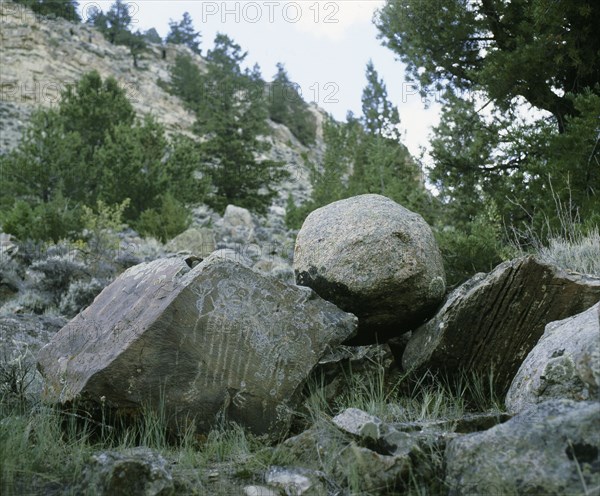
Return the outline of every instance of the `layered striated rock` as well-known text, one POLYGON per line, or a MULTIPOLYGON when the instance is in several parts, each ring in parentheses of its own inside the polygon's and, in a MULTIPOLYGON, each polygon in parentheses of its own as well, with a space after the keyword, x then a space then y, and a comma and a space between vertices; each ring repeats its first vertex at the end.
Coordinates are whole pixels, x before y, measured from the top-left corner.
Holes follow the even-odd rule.
POLYGON ((600 382, 600 302, 589 309, 573 317, 548 324, 541 339, 525 359, 513 381, 506 397, 506 405, 509 411, 517 412, 546 400, 563 398, 575 400, 599 400, 600 382))
POLYGON ((359 317, 359 333, 356 344, 381 342, 417 327, 434 313, 445 293, 445 275, 442 259, 431 229, 421 216, 406 209, 388 198, 378 195, 366 194, 335 202, 314 211, 307 217, 297 237, 295 250, 294 267, 298 284, 311 287, 321 296, 359 317))
POLYGON ((309 289, 286 284, 260 274, 235 262, 214 255, 194 266, 194 260, 179 258, 162 259, 130 268, 99 295, 91 306, 67 324, 38 355, 39 368, 47 380, 45 399, 52 402, 68 403, 78 399, 96 402, 116 411, 139 412, 145 404, 156 409, 166 407, 170 426, 179 431, 194 421, 198 429, 205 430, 213 425, 218 413, 249 428, 256 433, 278 433, 286 428, 300 391, 310 372, 329 347, 338 344, 354 334, 357 319, 318 297, 309 289))
POLYGON ((488 275, 478 274, 454 291, 435 317, 415 331, 410 339, 402 356, 402 364, 405 369, 422 373, 429 370, 442 372, 446 377, 456 377, 464 371, 485 374, 493 373, 493 382, 496 394, 505 394, 524 359, 540 339, 547 323, 577 314, 600 300, 600 279, 565 273, 557 267, 539 262, 532 257, 523 257, 501 264, 488 275))

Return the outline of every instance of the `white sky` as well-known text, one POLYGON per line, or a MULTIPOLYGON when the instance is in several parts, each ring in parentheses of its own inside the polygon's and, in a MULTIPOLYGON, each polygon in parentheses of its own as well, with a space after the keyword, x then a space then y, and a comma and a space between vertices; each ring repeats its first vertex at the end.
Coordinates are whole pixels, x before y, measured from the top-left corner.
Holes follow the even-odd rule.
MULTIPOLYGON (((427 146, 430 127, 438 122, 439 106, 433 102, 427 110, 414 86, 405 82, 403 66, 389 49, 383 47, 377 37, 378 32, 372 22, 372 17, 376 9, 384 4, 383 0, 311 0, 289 1, 280 0, 234 1, 182 0, 137 0, 129 2, 133 21, 133 30, 146 30, 154 26, 162 37, 167 36, 169 19, 179 21, 185 11, 189 11, 196 29, 202 34, 201 47, 203 55, 212 47, 216 32, 224 32, 248 52, 247 65, 260 64, 264 80, 270 80, 276 71, 276 62, 283 62, 291 80, 299 85, 305 100, 315 102, 339 120, 344 120, 348 109, 360 116, 362 90, 365 85, 365 69, 367 61, 371 58, 379 74, 385 81, 390 99, 398 106, 406 144, 413 155, 418 155, 420 146, 427 146)), ((84 20, 88 8, 95 5, 107 11, 113 1, 100 0, 92 1, 80 0, 80 7, 84 20)))

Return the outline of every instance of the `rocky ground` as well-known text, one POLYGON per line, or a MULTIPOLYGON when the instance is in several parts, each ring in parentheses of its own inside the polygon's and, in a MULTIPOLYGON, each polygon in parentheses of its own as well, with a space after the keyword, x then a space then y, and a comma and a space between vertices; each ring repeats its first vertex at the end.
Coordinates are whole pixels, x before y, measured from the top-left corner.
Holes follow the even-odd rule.
MULTIPOLYGON (((230 205, 222 217, 204 207, 196 210, 194 226, 166 245, 137 237, 131 230, 119 234, 119 249, 102 251, 99 247, 55 245, 40 249, 2 235, 0 272, 3 417, 0 421, 0 435, 12 452, 34 459, 42 439, 50 439, 54 450, 75 434, 49 429, 51 418, 83 421, 104 443, 70 443, 65 464, 76 472, 58 475, 42 463, 29 475, 11 472, 2 494, 243 494, 247 495, 444 494, 594 494, 600 486, 600 445, 596 431, 600 417, 599 384, 600 280, 524 257, 503 263, 489 274, 479 274, 444 297, 420 326, 397 327, 399 335, 384 344, 376 342, 381 330, 374 318, 359 332, 375 344, 352 346, 350 338, 361 329, 353 315, 395 317, 401 324, 403 312, 412 312, 410 291, 394 290, 387 306, 366 296, 384 287, 401 288, 403 280, 428 288, 418 277, 435 281, 441 274, 395 270, 419 256, 427 263, 437 257, 435 245, 422 250, 425 225, 399 206, 377 209, 382 197, 367 195, 324 207, 298 236, 295 251, 304 255, 293 262, 294 233, 285 229, 282 210, 275 206, 263 219, 230 205), (295 286, 295 278, 303 273, 312 276, 341 310, 307 287, 295 286), (26 415, 6 412, 6 401, 21 397, 31 409, 26 415), (335 235, 336 225, 351 226, 359 217, 364 231, 352 236, 335 235), (372 255, 390 246, 390 236, 406 255, 397 259, 372 255), (160 396, 153 387, 166 377, 171 381, 160 396), (357 214, 354 203, 363 201, 368 216, 357 214), (307 249, 320 238, 326 247, 307 249)), ((5 471, 15 460, 4 459, 5 471)))

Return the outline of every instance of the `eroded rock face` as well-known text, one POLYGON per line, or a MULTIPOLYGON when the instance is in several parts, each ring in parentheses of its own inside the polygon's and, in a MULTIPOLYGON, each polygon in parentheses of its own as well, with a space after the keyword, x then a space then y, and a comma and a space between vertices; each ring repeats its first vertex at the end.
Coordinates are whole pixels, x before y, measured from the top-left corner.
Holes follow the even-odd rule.
POLYGON ((359 317, 359 333, 355 345, 382 342, 418 326, 433 313, 443 298, 445 290, 445 274, 441 256, 432 232, 421 216, 380 195, 367 194, 335 202, 314 211, 307 218, 297 236, 294 261, 297 284, 311 287, 322 297, 359 317))
POLYGON ((440 371, 451 378, 463 371, 489 374, 492 369, 496 394, 505 394, 524 359, 537 343, 547 323, 574 315, 588 308, 600 299, 600 279, 568 274, 554 266, 541 263, 530 257, 523 257, 501 264, 488 275, 478 274, 454 291, 435 317, 414 332, 407 345, 402 357, 402 364, 405 369, 423 372, 427 370, 440 371))
POLYGON ((229 260, 213 255, 191 269, 185 258, 168 258, 132 267, 101 293, 92 305, 67 324, 39 354, 38 367, 47 380, 46 399, 63 403, 79 398, 98 402, 102 398, 110 408, 137 411, 144 403, 156 407, 164 401, 171 425, 181 428, 194 419, 199 430, 209 429, 218 412, 258 433, 278 433, 287 427, 297 394, 311 371, 328 348, 345 340, 355 332, 357 317, 343 312, 308 289, 282 283, 229 260))
POLYGON ((168 242, 165 247, 166 250, 174 253, 181 252, 187 252, 200 257, 206 257, 216 249, 215 235, 213 231, 209 228, 202 227, 198 228, 193 227, 186 230, 168 242))
POLYGON ((551 400, 532 407, 506 422, 484 432, 462 436, 450 442, 445 453, 447 472, 446 482, 450 495, 477 494, 543 494, 547 495, 584 494, 584 487, 595 488, 600 484, 600 461, 599 456, 600 444, 597 432, 600 415, 600 402, 576 402, 569 400, 551 400))
POLYGON ((506 405, 509 411, 518 412, 533 405, 550 399, 599 400, 600 376, 600 302, 589 309, 573 317, 548 324, 541 339, 522 364, 510 387, 506 399, 506 405))

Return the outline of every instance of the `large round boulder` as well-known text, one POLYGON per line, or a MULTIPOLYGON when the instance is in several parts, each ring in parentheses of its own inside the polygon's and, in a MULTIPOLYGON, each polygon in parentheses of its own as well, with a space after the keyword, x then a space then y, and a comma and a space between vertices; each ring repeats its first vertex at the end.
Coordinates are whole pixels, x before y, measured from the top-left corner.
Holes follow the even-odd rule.
POLYGON ((421 216, 408 210, 390 199, 380 195, 366 194, 335 202, 314 211, 307 218, 297 236, 294 259, 294 268, 298 285, 310 286, 323 298, 332 302, 344 310, 359 316, 359 332, 353 343, 358 344, 381 342, 415 328, 434 313, 445 294, 445 276, 442 258, 431 229, 421 216))

